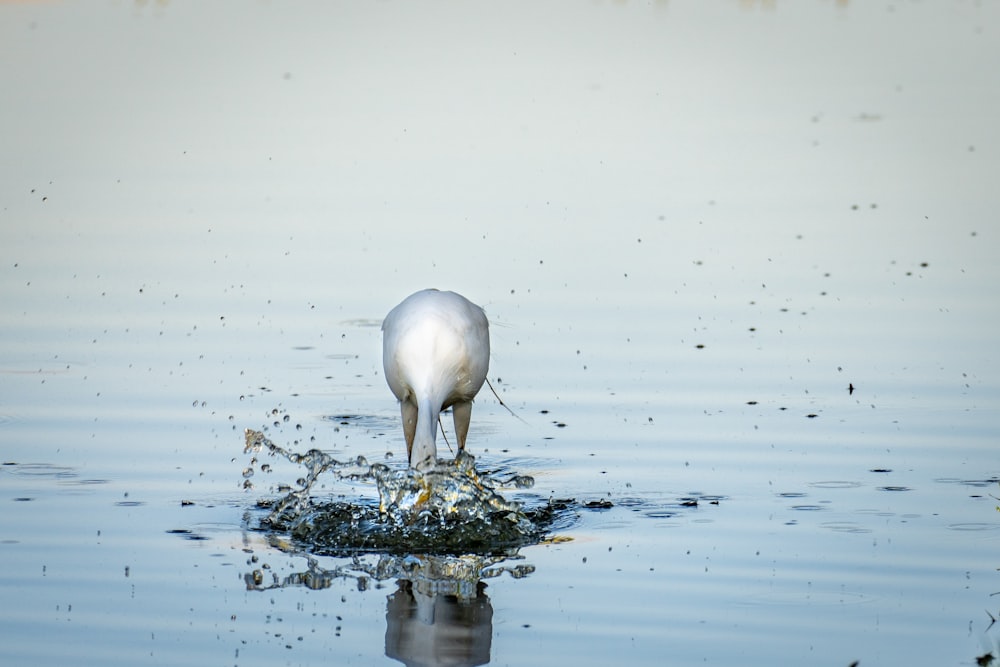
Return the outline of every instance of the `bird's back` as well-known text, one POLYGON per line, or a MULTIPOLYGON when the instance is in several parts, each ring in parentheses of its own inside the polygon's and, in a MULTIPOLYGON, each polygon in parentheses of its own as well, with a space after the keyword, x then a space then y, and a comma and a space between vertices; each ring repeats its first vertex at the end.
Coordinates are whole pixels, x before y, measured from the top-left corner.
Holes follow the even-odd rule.
POLYGON ((394 394, 402 401, 414 393, 430 395, 445 408, 457 400, 471 400, 483 384, 488 369, 489 351, 488 321, 482 309, 456 293, 433 290, 425 290, 411 295, 392 310, 383 321, 383 359, 386 378, 394 394))

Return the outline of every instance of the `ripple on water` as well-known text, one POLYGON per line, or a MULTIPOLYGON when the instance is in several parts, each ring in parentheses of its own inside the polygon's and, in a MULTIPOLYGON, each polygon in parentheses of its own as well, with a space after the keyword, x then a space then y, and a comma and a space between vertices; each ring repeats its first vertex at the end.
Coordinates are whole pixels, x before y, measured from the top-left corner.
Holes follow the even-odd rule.
POLYGON ((811 488, 828 489, 848 489, 859 488, 863 485, 858 481, 836 480, 830 480, 828 481, 822 481, 812 482, 808 484, 811 488))
POLYGON ((184 539, 192 541, 204 541, 210 539, 207 537, 199 534, 187 529, 171 529, 166 531, 168 534, 180 536, 184 539))
POLYGON ((873 532, 871 530, 853 522, 825 522, 820 524, 822 527, 835 532, 860 534, 873 532))
POLYGON ((26 464, 12 463, 5 463, 3 469, 15 475, 26 477, 41 477, 52 478, 58 480, 70 480, 79 476, 74 468, 67 466, 62 466, 45 463, 30 463, 26 464))
POLYGON ((946 527, 950 530, 966 532, 989 531, 1000 529, 1000 525, 980 522, 967 522, 963 523, 958 523, 950 524, 946 527))
POLYGON ((812 606, 847 605, 868 603, 873 601, 877 598, 859 592, 836 590, 810 590, 807 594, 777 591, 759 595, 752 596, 744 600, 742 604, 752 606, 798 606, 803 605, 812 606))
POLYGON ((997 486, 1000 482, 1000 478, 994 477, 978 480, 961 480, 960 483, 964 485, 980 488, 997 486))
POLYGON ((396 419, 378 415, 354 414, 338 414, 323 417, 324 420, 331 422, 339 426, 363 428, 369 430, 387 431, 397 427, 396 419))

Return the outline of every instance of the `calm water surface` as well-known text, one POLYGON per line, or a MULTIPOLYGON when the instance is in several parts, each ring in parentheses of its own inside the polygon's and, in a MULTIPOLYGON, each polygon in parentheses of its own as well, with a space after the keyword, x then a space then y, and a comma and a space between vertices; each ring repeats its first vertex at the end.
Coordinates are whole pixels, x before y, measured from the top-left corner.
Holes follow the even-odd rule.
MULTIPOLYGON (((1000 401, 998 223, 1000 15, 991 3, 705 2, 481 5, 138 3, 0 5, 4 146, 0 160, 0 564, 0 659, 11 665, 644 664, 974 665, 1000 655, 1000 517, 1000 401), (260 527, 268 509, 305 470, 263 454, 245 479, 244 428, 261 429, 281 447, 405 466, 397 407, 381 375, 379 322, 400 298, 427 285, 458 290, 485 306, 493 326, 492 382, 517 419, 486 393, 476 403, 469 445, 483 471, 533 476, 534 487, 502 491, 530 508, 556 508, 542 541, 490 553, 341 552, 260 527)), ((374 486, 327 477, 312 487, 314 499, 360 509, 378 502, 374 486)))

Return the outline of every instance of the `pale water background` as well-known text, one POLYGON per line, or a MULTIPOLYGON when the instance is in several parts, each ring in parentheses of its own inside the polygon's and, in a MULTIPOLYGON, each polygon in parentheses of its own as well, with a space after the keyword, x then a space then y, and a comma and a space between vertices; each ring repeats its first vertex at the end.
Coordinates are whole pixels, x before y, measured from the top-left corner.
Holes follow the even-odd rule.
MULTIPOLYGON (((1000 344, 1000 122, 1000 5, 991 2, 675 1, 502 3, 56 2, 0 4, 0 306, 0 662, 6 665, 309 665, 448 664, 440 646, 400 641, 401 624, 425 638, 457 628, 468 662, 497 664, 972 665, 998 654, 1000 603, 1000 344), (303 471, 276 458, 244 488, 243 429, 263 427, 281 445, 404 465, 396 405, 381 376, 379 320, 401 297, 428 286, 457 290, 485 306, 493 324, 492 380, 522 423, 484 393, 474 409, 470 446, 483 467, 532 475, 534 489, 504 492, 529 504, 572 498, 545 542, 507 554, 462 605, 443 595, 437 622, 412 611, 393 577, 376 576, 381 554, 317 555, 259 530, 258 500, 275 497, 303 471)), ((329 481, 315 493, 350 503, 371 500, 373 488, 329 481)))

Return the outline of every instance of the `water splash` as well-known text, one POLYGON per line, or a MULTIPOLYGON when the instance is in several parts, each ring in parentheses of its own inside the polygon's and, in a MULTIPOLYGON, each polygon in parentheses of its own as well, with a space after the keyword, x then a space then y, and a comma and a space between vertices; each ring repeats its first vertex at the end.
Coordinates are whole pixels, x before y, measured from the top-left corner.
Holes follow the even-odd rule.
MULTIPOLYGON (((379 582, 391 579, 405 579, 412 582, 417 590, 426 595, 450 595, 462 600, 474 599, 481 581, 497 578, 505 574, 517 580, 535 572, 535 567, 527 563, 509 564, 507 556, 485 556, 470 554, 459 556, 435 556, 423 554, 402 556, 386 554, 356 556, 333 567, 324 567, 316 557, 306 554, 293 553, 305 559, 307 567, 282 576, 265 565, 243 574, 247 590, 261 591, 281 588, 302 587, 318 590, 330 588, 337 579, 354 580, 359 591, 369 589, 372 581, 379 582)), ((272 544, 281 550, 288 545, 272 544)))
POLYGON ((245 430, 245 452, 254 454, 250 466, 244 470, 245 486, 252 489, 251 479, 259 465, 257 454, 266 451, 304 467, 306 472, 286 494, 269 506, 270 512, 261 522, 262 527, 284 533, 316 555, 345 555, 369 552, 396 554, 502 554, 539 541, 552 523, 556 511, 551 504, 529 511, 518 502, 506 499, 499 490, 532 488, 532 477, 513 474, 502 478, 475 470, 475 457, 462 450, 454 461, 441 461, 432 469, 422 472, 410 469, 392 469, 382 463, 370 464, 364 457, 342 462, 315 448, 301 454, 276 445, 259 430, 245 430), (345 480, 375 483, 379 494, 379 503, 320 501, 312 497, 312 488, 323 473, 345 480))

